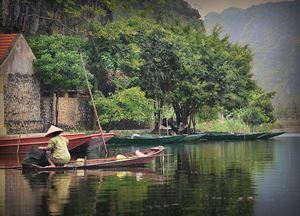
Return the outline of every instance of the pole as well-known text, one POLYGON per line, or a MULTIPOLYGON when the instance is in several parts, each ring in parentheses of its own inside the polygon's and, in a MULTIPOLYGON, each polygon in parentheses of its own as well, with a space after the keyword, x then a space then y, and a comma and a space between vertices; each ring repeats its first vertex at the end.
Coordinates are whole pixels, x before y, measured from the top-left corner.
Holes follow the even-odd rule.
POLYGON ((16 152, 18 156, 19 152, 20 145, 21 137, 21 132, 19 132, 19 137, 18 141, 17 152, 16 152))
POLYGON ((103 136, 103 132, 100 122, 97 111, 93 97, 92 93, 88 79, 87 72, 85 68, 81 52, 80 55, 80 56, 83 69, 84 69, 86 81, 87 83, 87 85, 91 99, 95 115, 95 116, 97 120, 98 127, 101 133, 101 137, 104 145, 105 152, 107 155, 108 151, 106 145, 105 140, 103 136))

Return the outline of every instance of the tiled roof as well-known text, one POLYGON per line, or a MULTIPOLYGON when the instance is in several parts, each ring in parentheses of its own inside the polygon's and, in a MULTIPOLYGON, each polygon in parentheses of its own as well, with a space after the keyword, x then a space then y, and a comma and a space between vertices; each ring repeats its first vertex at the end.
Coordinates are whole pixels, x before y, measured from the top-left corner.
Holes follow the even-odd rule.
POLYGON ((14 42, 15 42, 15 37, 16 39, 17 34, 0 34, 0 62, 4 59, 6 55, 12 47, 14 42))

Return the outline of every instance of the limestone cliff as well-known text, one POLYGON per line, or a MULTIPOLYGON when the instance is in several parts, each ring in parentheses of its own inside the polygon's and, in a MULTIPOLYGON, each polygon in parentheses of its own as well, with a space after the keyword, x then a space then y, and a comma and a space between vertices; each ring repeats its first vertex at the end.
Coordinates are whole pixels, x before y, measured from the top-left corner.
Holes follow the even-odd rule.
POLYGON ((114 19, 113 15, 124 16, 128 16, 128 11, 122 11, 126 6, 130 5, 131 12, 143 9, 151 15, 157 16, 160 15, 167 16, 169 12, 172 12, 188 19, 194 19, 199 20, 200 16, 198 12, 190 7, 184 0, 155 0, 151 1, 143 0, 134 0, 128 1, 122 0, 116 1, 115 6, 111 2, 113 1, 103 0, 67 0, 63 1, 59 0, 0 0, 1 15, 0 24, 0 33, 22 33, 26 36, 30 35, 59 33, 66 34, 77 34, 78 30, 92 19, 103 24, 114 19))
POLYGON ((91 14, 88 9, 84 10, 81 8, 87 7, 101 10, 101 16, 96 17, 100 23, 111 19, 111 10, 107 7, 108 6, 100 1, 87 0, 89 1, 78 0, 73 4, 76 1, 60 1, 52 0, 54 1, 42 0, 1 0, 1 19, 0 28, 2 33, 13 32, 20 32, 26 35, 45 34, 59 33, 72 34, 80 24, 84 23, 87 19, 91 17, 91 14), (79 9, 82 9, 80 13, 78 13, 79 9))

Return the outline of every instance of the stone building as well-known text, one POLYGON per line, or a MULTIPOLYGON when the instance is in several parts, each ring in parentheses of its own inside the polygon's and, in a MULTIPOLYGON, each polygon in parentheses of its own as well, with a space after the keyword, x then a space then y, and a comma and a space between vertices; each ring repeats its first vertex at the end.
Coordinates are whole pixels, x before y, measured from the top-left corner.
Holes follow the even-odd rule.
POLYGON ((1 51, 0 60, 0 99, 1 103, 0 108, 1 118, 0 126, 2 134, 8 132, 21 130, 25 124, 34 131, 41 130, 40 98, 40 85, 34 74, 33 65, 33 61, 35 57, 25 38, 20 34, 0 34, 0 53, 1 51))
MULTIPOLYGON (((33 67, 33 61, 35 57, 31 49, 22 34, 0 34, 0 135, 16 133, 23 133, 42 132, 46 131, 49 126, 55 122, 55 98, 53 94, 51 95, 41 93, 40 83, 35 74, 33 67)), ((89 98, 85 95, 80 94, 76 92, 68 92, 61 95, 58 105, 59 115, 59 126, 68 129, 72 128, 89 129, 93 126, 93 115, 89 105, 89 98)))

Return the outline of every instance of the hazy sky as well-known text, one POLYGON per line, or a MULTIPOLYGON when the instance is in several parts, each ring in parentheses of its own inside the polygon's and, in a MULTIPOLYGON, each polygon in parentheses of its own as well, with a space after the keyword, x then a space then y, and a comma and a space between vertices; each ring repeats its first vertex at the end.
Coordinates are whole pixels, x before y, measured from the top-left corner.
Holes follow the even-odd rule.
POLYGON ((187 1, 194 8, 198 9, 203 19, 209 12, 213 11, 216 12, 220 12, 227 8, 232 7, 247 8, 253 5, 269 2, 292 1, 290 0, 184 0, 187 1))

